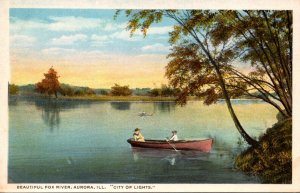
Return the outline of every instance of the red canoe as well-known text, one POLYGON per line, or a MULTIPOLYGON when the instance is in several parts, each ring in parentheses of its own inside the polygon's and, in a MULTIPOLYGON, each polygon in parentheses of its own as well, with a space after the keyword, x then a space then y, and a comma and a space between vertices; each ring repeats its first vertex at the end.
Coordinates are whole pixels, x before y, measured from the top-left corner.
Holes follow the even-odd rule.
POLYGON ((213 139, 193 140, 185 140, 171 141, 167 142, 166 140, 150 140, 146 139, 145 142, 141 142, 132 140, 133 139, 128 139, 127 142, 131 144, 132 147, 152 148, 161 149, 167 149, 186 150, 194 150, 206 152, 210 152, 212 148, 213 140, 213 139))

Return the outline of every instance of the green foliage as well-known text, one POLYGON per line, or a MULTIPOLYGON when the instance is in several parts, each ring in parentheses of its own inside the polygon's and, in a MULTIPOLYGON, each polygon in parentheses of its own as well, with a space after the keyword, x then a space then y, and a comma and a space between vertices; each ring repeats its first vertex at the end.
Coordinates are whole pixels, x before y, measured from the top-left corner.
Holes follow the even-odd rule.
POLYGON ((177 23, 173 25, 173 29, 169 34, 169 41, 173 48, 173 53, 169 56, 172 60, 169 64, 166 74, 173 86, 177 85, 181 92, 178 96, 178 101, 184 104, 187 95, 192 94, 206 96, 205 104, 210 104, 222 97, 227 98, 229 97, 234 98, 247 95, 247 96, 261 99, 273 106, 286 117, 292 116, 292 34, 293 30, 292 23, 292 15, 291 11, 265 11, 257 10, 253 11, 243 10, 238 11, 232 10, 127 10, 126 15, 129 19, 127 28, 132 34, 137 30, 141 30, 146 36, 148 28, 154 23, 161 21, 163 17, 168 17, 177 23), (191 57, 194 57, 194 63, 198 59, 199 63, 203 63, 206 67, 211 66, 215 73, 218 83, 214 81, 205 83, 198 77, 207 76, 212 76, 210 69, 208 73, 195 71, 198 67, 191 64, 192 60, 191 57), (247 74, 243 73, 233 65, 231 65, 237 61, 249 62, 253 65, 252 71, 247 74), (180 64, 175 64, 180 58, 176 54, 186 58, 179 61, 180 64), (192 48, 194 46, 196 50, 188 49, 187 41, 192 48), (189 62, 188 67, 183 67, 180 65, 186 65, 185 59, 189 62), (181 45, 185 50, 178 50, 181 45), (261 94, 252 94, 258 92, 261 94), (191 75, 190 79, 187 77, 191 75))
POLYGON ((168 87, 168 86, 163 84, 161 87, 161 96, 169 97, 177 95, 176 94, 176 93, 175 89, 174 89, 170 87, 168 87))
POLYGON ((156 97, 161 96, 161 89, 157 88, 153 88, 155 89, 151 89, 148 93, 149 93, 149 96, 156 97))
POLYGON ((26 85, 22 85, 18 86, 19 88, 20 95, 21 94, 31 94, 35 92, 35 90, 36 86, 33 84, 28 84, 26 85))
POLYGON ((147 96, 150 90, 151 92, 151 89, 149 88, 137 88, 133 90, 133 95, 140 96, 147 96))
POLYGON ((108 95, 109 93, 109 92, 105 90, 101 90, 100 93, 102 95, 108 95))
POLYGON ((110 94, 114 96, 128 96, 132 95, 132 91, 127 84, 127 86, 121 86, 117 84, 116 84, 112 87, 111 88, 110 94))
POLYGON ((13 84, 10 84, 8 85, 9 95, 17 95, 19 92, 19 87, 17 85, 13 84))
POLYGON ((260 93, 257 97, 272 105, 280 111, 286 117, 292 116, 292 40, 292 16, 290 11, 245 11, 221 11, 217 21, 221 21, 223 22, 218 22, 212 32, 212 38, 218 44, 222 41, 230 40, 235 43, 231 48, 240 61, 251 63, 253 70, 246 75, 239 72, 233 71, 239 81, 243 81, 247 87, 242 89, 246 94, 251 95, 246 92, 250 89, 258 91, 260 93), (284 107, 282 108, 272 101, 273 100, 279 102, 284 107))
POLYGON ((63 96, 74 96, 74 90, 70 85, 62 84, 59 91, 63 96))
POLYGON ((238 169, 243 171, 252 175, 256 175, 262 178, 265 183, 292 183, 292 119, 286 119, 276 124, 271 128, 269 128, 265 134, 259 138, 260 147, 258 148, 250 147, 245 151, 240 154, 236 159, 235 164, 238 169))
POLYGON ((62 84, 59 91, 62 95, 67 96, 83 96, 94 95, 96 94, 94 90, 88 87, 81 87, 71 86, 66 84, 62 84))
POLYGON ((157 96, 166 97, 173 97, 177 95, 179 91, 178 90, 168 86, 164 84, 163 85, 162 83, 161 88, 157 88, 151 89, 152 90, 148 91, 148 95, 154 97, 159 97, 157 96))
POLYGON ((196 44, 185 41, 184 42, 173 47, 172 52, 167 56, 170 60, 167 66, 165 75, 170 80, 170 85, 180 91, 177 100, 180 104, 185 104, 188 96, 192 95, 200 97, 204 99, 204 104, 211 104, 215 102, 222 97, 222 94, 218 79, 212 67, 206 59, 198 52, 199 46, 196 44))
POLYGON ((140 29, 146 36, 148 27, 156 21, 154 18, 159 17, 158 21, 161 20, 162 15, 171 19, 176 22, 170 36, 169 42, 173 45, 173 53, 166 74, 173 86, 181 91, 176 100, 181 104, 185 104, 187 96, 191 94, 205 98, 204 103, 209 105, 223 97, 227 104, 229 111, 237 129, 248 143, 255 146, 258 145, 244 130, 236 115, 231 103, 230 98, 245 95, 261 99, 273 106, 286 117, 292 117, 292 16, 291 11, 264 11, 256 10, 250 11, 224 10, 131 10, 125 12, 129 20, 127 27, 131 34, 140 29), (254 70, 246 75, 232 64, 237 61, 251 62, 254 70), (253 92, 259 92, 259 95, 254 95, 253 92), (188 41, 189 45, 183 45, 188 41), (177 51, 181 56, 175 54, 177 51), (180 46, 184 48, 180 50, 180 46), (196 51, 192 49, 196 47, 196 51), (175 64, 178 60, 179 64, 175 64), (214 72, 216 76, 213 77, 214 72))

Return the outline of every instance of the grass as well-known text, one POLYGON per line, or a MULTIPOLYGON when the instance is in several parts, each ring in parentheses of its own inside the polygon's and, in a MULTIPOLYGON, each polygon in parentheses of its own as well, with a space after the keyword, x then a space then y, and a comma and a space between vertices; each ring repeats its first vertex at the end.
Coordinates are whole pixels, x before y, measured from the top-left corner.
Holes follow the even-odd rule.
POLYGON ((92 95, 88 96, 63 96, 58 98, 73 100, 86 100, 103 101, 175 101, 175 98, 173 97, 160 97, 142 96, 115 96, 97 95, 92 95))
POLYGON ((264 183, 292 183, 292 118, 290 118, 279 122, 271 128, 269 128, 265 134, 259 138, 260 147, 258 148, 251 147, 243 152, 236 158, 235 162, 236 168, 247 173, 251 175, 255 175, 261 178, 264 183))

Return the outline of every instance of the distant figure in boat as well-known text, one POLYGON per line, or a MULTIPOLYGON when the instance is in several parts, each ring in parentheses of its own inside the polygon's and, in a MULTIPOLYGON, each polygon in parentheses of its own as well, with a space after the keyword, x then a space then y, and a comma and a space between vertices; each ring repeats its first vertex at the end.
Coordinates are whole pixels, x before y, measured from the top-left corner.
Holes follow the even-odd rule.
POLYGON ((134 131, 133 138, 134 141, 145 142, 144 138, 140 131, 142 131, 138 128, 137 127, 134 131))
POLYGON ((152 116, 153 114, 154 113, 150 114, 149 114, 145 112, 141 112, 137 115, 141 117, 148 116, 152 116))
POLYGON ((172 135, 170 139, 167 140, 171 141, 178 141, 177 131, 175 129, 173 132, 172 130, 172 135))

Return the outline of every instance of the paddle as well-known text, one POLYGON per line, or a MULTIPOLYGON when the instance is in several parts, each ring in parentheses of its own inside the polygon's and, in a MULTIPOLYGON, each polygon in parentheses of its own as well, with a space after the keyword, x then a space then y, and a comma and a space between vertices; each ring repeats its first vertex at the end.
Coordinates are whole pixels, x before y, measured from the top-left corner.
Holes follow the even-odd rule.
POLYGON ((171 143, 170 144, 167 137, 166 139, 167 143, 177 152, 179 152, 171 143))

